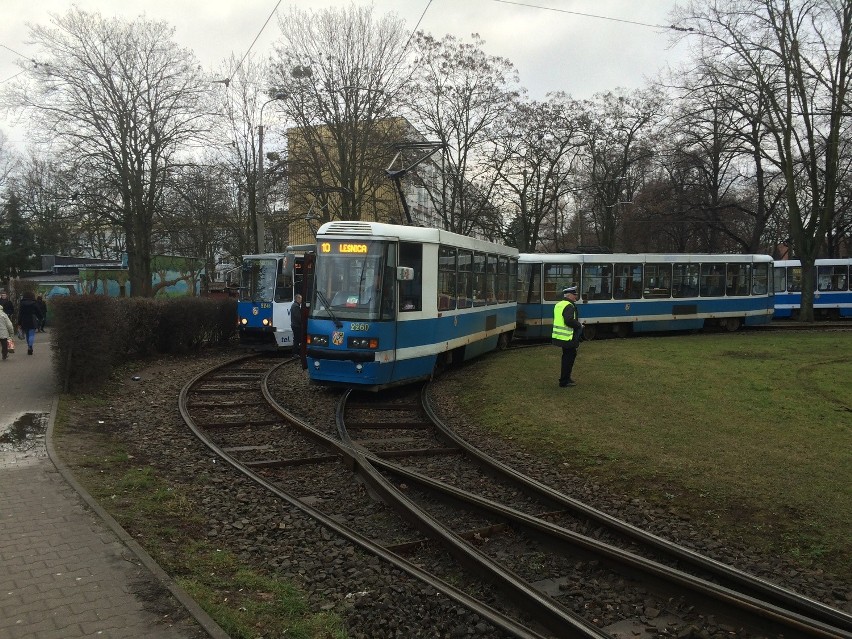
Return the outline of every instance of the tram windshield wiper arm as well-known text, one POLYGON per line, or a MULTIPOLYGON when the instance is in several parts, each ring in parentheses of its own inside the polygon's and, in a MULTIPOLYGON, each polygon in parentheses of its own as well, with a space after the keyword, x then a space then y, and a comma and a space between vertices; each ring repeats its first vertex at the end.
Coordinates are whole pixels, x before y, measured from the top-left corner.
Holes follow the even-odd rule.
POLYGON ((331 308, 331 304, 330 303, 322 291, 316 288, 316 293, 318 297, 324 306, 333 321, 335 325, 338 329, 342 327, 342 324, 338 318, 334 314, 331 308))

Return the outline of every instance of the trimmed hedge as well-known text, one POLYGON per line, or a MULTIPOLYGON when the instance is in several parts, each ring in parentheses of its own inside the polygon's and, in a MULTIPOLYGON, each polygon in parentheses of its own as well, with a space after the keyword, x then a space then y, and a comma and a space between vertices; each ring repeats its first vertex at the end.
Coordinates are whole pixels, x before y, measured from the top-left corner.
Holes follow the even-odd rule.
POLYGON ((118 298, 96 295, 51 297, 51 320, 55 373, 63 391, 74 393, 94 390, 106 382, 116 364, 155 353, 184 353, 230 340, 236 334, 236 302, 231 299, 179 298, 156 299, 142 298, 118 298))

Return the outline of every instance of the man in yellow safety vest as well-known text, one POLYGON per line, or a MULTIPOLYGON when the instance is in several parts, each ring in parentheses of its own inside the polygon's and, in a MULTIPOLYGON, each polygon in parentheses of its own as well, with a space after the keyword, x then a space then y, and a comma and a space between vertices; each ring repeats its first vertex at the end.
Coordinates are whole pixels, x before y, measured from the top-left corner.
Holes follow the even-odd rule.
POLYGON ((563 299, 555 305, 552 335, 552 343, 562 348, 561 371, 559 382, 559 387, 570 387, 576 385, 571 376, 582 332, 582 325, 579 321, 576 303, 578 296, 576 286, 570 286, 563 289, 563 299))

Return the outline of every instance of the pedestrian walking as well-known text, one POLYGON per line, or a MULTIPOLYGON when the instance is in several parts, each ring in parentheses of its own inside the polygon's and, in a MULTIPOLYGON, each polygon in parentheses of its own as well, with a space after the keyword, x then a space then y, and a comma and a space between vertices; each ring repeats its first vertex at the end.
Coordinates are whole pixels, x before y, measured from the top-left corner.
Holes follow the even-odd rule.
POLYGON ((14 333, 14 326, 12 320, 4 311, 0 306, 0 353, 2 353, 2 360, 7 360, 9 349, 9 341, 12 337, 14 333))
POLYGON ((7 293, 4 289, 4 291, 0 291, 0 306, 5 314, 10 318, 14 318, 14 304, 11 299, 10 300, 7 293))
POLYGON ((36 301, 34 294, 30 290, 23 293, 20 305, 18 317, 18 326, 20 330, 24 332, 28 348, 28 354, 32 356, 35 339, 35 335, 42 318, 41 312, 36 301))
POLYGON ((291 329, 293 333, 293 348, 295 355, 300 353, 303 336, 302 305, 302 294, 296 294, 290 309, 291 329))
POLYGON ((45 332, 45 328, 47 316, 47 305, 42 295, 38 295, 36 298, 36 302, 38 306, 42 316, 38 328, 38 332, 45 332))
POLYGON ((552 335, 552 343, 562 348, 561 366, 559 382, 559 387, 571 387, 577 385, 572 378, 572 373, 583 328, 579 320, 576 304, 577 298, 577 286, 570 286, 563 289, 563 299, 555 305, 552 335))

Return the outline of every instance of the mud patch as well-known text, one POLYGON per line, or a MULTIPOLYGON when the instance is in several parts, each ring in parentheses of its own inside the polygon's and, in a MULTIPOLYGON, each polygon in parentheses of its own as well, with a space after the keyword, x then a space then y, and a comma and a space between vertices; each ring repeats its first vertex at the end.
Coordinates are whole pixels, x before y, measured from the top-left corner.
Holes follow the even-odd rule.
POLYGON ((0 468, 7 467, 20 467, 47 457, 45 438, 49 417, 49 413, 26 413, 18 417, 10 426, 0 426, 0 468))
POLYGON ((39 446, 44 446, 45 436, 49 417, 49 413, 25 413, 14 421, 11 425, 0 431, 0 451, 5 452, 9 451, 24 452, 39 446))

